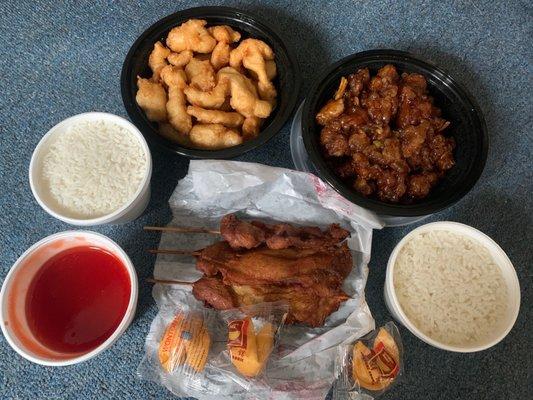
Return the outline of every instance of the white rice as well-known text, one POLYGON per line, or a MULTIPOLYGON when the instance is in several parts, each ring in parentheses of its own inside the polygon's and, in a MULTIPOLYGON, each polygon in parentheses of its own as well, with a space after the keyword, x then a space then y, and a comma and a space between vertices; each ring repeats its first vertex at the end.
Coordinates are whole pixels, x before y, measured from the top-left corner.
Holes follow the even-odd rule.
POLYGON ((130 201, 139 188, 147 167, 147 157, 138 138, 126 129, 112 122, 99 120, 78 122, 64 132, 52 136, 48 147, 42 158, 41 173, 43 191, 52 208, 67 217, 86 219, 98 217, 112 213, 130 201))
POLYGON ((401 307, 408 318, 418 329, 436 341, 450 345, 469 345, 476 344, 489 337, 501 322, 506 312, 508 301, 507 288, 500 270, 485 247, 470 238, 447 231, 431 231, 418 234, 409 240, 401 249, 396 260, 393 279, 395 291, 401 307))

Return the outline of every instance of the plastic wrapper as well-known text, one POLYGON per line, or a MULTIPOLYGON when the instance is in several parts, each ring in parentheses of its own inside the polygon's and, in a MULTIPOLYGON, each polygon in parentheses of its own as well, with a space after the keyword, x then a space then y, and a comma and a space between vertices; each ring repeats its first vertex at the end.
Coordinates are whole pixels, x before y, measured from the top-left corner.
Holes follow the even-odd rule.
POLYGON ((210 368, 208 361, 213 355, 223 350, 224 335, 221 331, 222 326, 218 316, 214 310, 206 308, 192 297, 187 292, 169 287, 161 287, 161 295, 158 302, 159 312, 153 322, 145 344, 145 355, 137 371, 141 378, 154 381, 163 385, 173 392, 194 393, 210 393, 215 396, 220 391, 217 383, 208 377, 218 374, 210 368))
POLYGON ((252 390, 252 385, 268 387, 267 370, 269 365, 275 364, 279 357, 278 346, 281 333, 289 308, 285 302, 275 302, 273 303, 261 303, 240 308, 221 311, 220 315, 228 329, 226 350, 220 353, 213 361, 213 366, 223 374, 228 376, 235 382, 247 390, 252 390))
MULTIPOLYGON (((257 398, 294 399, 325 399, 335 379, 334 366, 338 345, 350 342, 374 329, 374 321, 365 300, 364 292, 368 271, 373 227, 379 227, 379 222, 369 213, 361 212, 360 208, 345 200, 315 176, 311 174, 257 164, 231 161, 193 160, 190 165, 188 174, 180 181, 169 201, 173 217, 168 226, 182 226, 218 229, 221 217, 229 213, 237 213, 240 217, 268 222, 280 221, 298 225, 307 225, 325 228, 335 222, 352 233, 347 242, 353 258, 353 269, 343 283, 343 289, 351 298, 343 302, 337 311, 330 315, 322 327, 312 328, 302 325, 286 325, 279 340, 278 359, 268 370, 268 388, 263 387, 260 380, 250 381, 248 390, 232 379, 226 379, 208 361, 204 374, 210 382, 205 384, 213 390, 196 394, 166 380, 166 387, 178 396, 194 396, 200 399, 238 399, 257 398), (213 393, 214 387, 219 392, 213 393)), ((195 260, 191 257, 159 254, 154 269, 154 278, 194 282, 203 275, 195 268, 195 260)), ((160 248, 197 250, 220 240, 220 236, 204 234, 182 234, 162 233, 160 248)), ((172 290, 176 302, 194 300, 190 285, 173 285, 172 290)), ((161 305, 169 290, 157 283, 152 291, 157 303, 161 305)))
POLYGON ((394 323, 390 322, 382 327, 373 331, 364 337, 351 343, 341 345, 337 347, 338 354, 335 364, 335 373, 338 378, 334 386, 332 400, 342 400, 346 399, 361 400, 371 400, 388 390, 397 383, 403 372, 403 349, 401 339, 397 328, 394 323))
POLYGON ((206 308, 186 291, 168 286, 160 286, 159 312, 153 322, 145 344, 145 354, 136 372, 140 378, 153 381, 163 385, 175 394, 182 393, 199 398, 206 396, 217 398, 229 398, 240 392, 250 398, 263 398, 269 395, 271 390, 266 377, 267 367, 280 358, 277 349, 280 335, 288 310, 288 305, 282 302, 262 303, 237 309, 218 311, 206 308))

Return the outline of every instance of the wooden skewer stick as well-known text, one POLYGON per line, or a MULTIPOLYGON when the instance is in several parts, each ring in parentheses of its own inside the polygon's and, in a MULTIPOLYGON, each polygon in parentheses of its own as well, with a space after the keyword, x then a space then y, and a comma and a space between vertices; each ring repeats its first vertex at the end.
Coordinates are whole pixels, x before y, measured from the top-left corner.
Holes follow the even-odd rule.
POLYGON ((167 254, 182 255, 199 256, 202 252, 197 250, 196 251, 192 250, 182 250, 162 249, 149 249, 148 252, 152 254, 167 254))
POLYGON ((197 233, 216 234, 220 234, 220 230, 212 230, 204 228, 186 227, 165 227, 149 226, 145 226, 143 230, 152 231, 172 232, 175 233, 197 233))
POLYGON ((165 280, 153 278, 147 278, 146 281, 150 283, 169 284, 178 284, 187 285, 191 285, 195 282, 180 281, 176 280, 165 280))

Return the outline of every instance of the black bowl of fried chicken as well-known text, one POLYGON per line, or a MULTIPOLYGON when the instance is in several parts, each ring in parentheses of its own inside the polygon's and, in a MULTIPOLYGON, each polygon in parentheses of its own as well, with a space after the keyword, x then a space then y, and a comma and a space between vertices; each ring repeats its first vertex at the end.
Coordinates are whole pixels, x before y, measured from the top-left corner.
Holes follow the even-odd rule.
POLYGON ((407 217, 428 215, 443 209, 458 201, 471 189, 481 175, 487 155, 488 141, 486 126, 481 111, 470 94, 445 71, 406 52, 391 50, 375 50, 354 54, 332 65, 313 84, 305 102, 302 117, 302 134, 305 147, 319 176, 348 200, 381 215, 407 217))
POLYGON ((127 113, 149 142, 178 154, 194 158, 232 158, 258 147, 278 133, 291 114, 298 96, 300 80, 296 61, 274 30, 254 16, 236 9, 225 7, 200 7, 180 11, 166 17, 149 27, 133 44, 124 61, 121 77, 122 97, 127 113))

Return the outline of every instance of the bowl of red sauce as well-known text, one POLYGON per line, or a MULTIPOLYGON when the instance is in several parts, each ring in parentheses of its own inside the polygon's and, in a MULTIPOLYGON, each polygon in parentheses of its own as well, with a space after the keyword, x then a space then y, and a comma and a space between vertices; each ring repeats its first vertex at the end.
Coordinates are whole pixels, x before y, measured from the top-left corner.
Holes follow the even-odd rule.
POLYGON ((26 359, 42 365, 59 366, 75 364, 92 358, 112 345, 128 327, 134 317, 138 295, 138 284, 135 269, 126 253, 112 240, 98 233, 87 231, 66 231, 49 236, 30 247, 15 263, 5 278, 0 294, 0 328, 11 347, 26 359))

